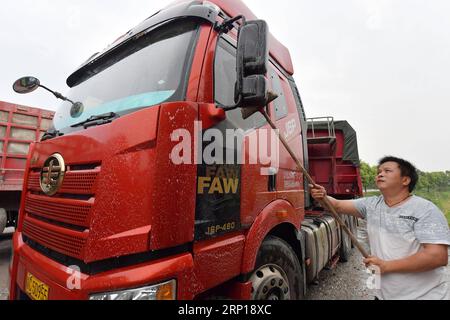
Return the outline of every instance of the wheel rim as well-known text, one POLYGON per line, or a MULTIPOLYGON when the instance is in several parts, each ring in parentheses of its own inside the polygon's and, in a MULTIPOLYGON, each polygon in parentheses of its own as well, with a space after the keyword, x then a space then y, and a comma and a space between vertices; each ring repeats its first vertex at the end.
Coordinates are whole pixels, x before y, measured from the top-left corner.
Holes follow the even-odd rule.
POLYGON ((253 300, 290 300, 290 291, 288 279, 284 271, 278 266, 273 264, 269 264, 261 267, 255 271, 250 279, 252 286, 252 296, 253 300))

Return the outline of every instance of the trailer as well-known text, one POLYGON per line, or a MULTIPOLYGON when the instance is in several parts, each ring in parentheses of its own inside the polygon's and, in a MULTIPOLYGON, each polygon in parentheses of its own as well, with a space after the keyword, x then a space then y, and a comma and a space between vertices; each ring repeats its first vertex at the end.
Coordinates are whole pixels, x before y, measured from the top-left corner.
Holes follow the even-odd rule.
POLYGON ((7 227, 12 227, 16 226, 22 188, 27 157, 29 149, 29 145, 33 142, 39 141, 44 134, 51 126, 52 117, 54 112, 38 108, 34 108, 16 104, 0 101, 0 234, 7 227))
MULTIPOLYGON (((333 117, 320 117, 307 119, 308 128, 307 137, 309 174, 317 183, 325 187, 327 194, 337 199, 352 200, 363 196, 362 182, 359 168, 360 162, 356 132, 347 121, 335 121, 333 117)), ((302 224, 304 230, 307 234, 307 241, 306 255, 313 257, 307 267, 307 276, 309 282, 316 279, 319 273, 328 263, 329 265, 337 261, 347 262, 353 246, 349 237, 331 216, 326 213, 323 208, 313 201, 306 210, 306 218, 302 224), (326 256, 322 259, 320 257, 320 252, 326 256), (325 260, 325 265, 320 262, 325 260)), ((358 218, 342 215, 342 219, 355 236, 357 234, 358 218)))

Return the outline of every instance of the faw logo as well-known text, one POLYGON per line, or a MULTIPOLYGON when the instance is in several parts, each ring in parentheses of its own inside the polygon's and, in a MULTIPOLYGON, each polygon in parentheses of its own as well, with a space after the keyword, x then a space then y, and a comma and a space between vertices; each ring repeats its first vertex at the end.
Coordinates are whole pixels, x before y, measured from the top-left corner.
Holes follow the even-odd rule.
POLYGON ((46 160, 40 176, 40 185, 43 192, 47 195, 51 196, 57 193, 62 184, 64 178, 65 172, 65 165, 63 157, 59 154, 54 154, 46 160))
POLYGON ((239 173, 234 169, 229 167, 223 166, 209 166, 206 170, 206 176, 202 177, 198 177, 198 187, 197 194, 237 194, 239 187, 239 173))

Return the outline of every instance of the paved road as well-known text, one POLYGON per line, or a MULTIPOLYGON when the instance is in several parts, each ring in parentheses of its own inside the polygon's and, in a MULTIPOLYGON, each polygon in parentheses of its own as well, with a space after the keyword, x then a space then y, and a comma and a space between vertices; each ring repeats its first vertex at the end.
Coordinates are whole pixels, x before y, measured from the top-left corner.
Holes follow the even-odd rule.
POLYGON ((8 296, 8 282, 9 278, 8 269, 11 252, 12 241, 11 240, 11 234, 5 235, 0 235, 0 300, 6 300, 8 296))
MULTIPOLYGON (((334 269, 328 270, 323 270, 319 275, 318 283, 308 286, 307 299, 312 300, 373 300, 373 293, 367 287, 366 283, 370 274, 366 274, 366 269, 362 262, 362 255, 354 248, 347 263, 338 263, 334 269)), ((360 220, 359 224, 357 237, 364 247, 369 251, 365 220, 360 220)))

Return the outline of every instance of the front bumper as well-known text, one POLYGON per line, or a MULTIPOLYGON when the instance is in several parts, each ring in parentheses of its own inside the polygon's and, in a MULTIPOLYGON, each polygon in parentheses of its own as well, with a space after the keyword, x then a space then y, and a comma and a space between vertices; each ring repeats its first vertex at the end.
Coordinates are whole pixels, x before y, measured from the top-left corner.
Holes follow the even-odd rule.
POLYGON ((102 273, 94 275, 79 274, 79 288, 69 289, 73 286, 74 266, 70 268, 54 261, 34 250, 23 242, 21 233, 17 231, 13 238, 14 258, 11 271, 10 301, 24 297, 26 277, 29 273, 49 287, 48 300, 88 300, 90 294, 142 287, 174 279, 177 279, 177 299, 192 299, 192 293, 184 288, 189 287, 189 279, 192 279, 193 265, 192 255, 188 253, 179 254, 175 256, 102 273))

